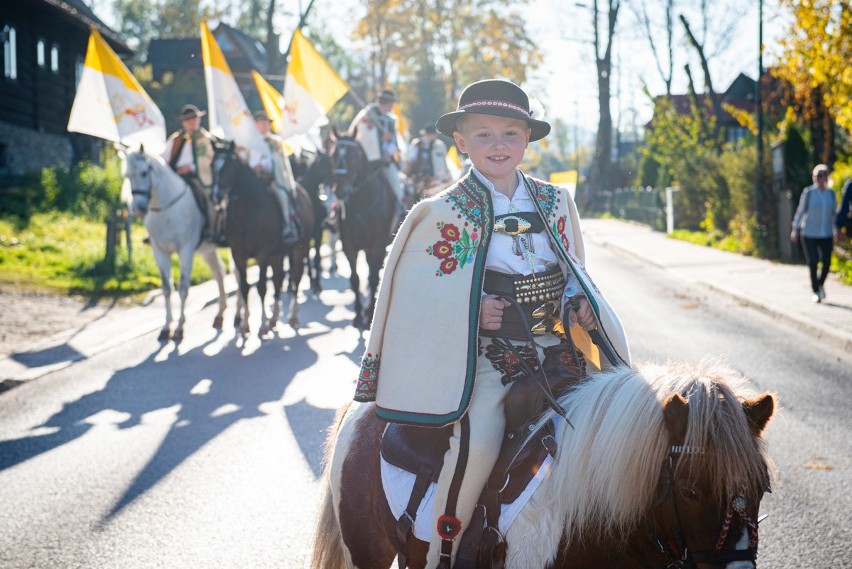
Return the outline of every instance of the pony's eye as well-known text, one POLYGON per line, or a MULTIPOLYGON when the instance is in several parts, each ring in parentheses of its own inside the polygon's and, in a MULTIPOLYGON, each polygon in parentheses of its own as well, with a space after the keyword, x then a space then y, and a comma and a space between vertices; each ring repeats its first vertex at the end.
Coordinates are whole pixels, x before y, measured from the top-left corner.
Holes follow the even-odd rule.
POLYGON ((696 500, 698 496, 697 492, 693 489, 688 487, 682 487, 680 490, 681 494, 685 499, 690 500, 696 500))

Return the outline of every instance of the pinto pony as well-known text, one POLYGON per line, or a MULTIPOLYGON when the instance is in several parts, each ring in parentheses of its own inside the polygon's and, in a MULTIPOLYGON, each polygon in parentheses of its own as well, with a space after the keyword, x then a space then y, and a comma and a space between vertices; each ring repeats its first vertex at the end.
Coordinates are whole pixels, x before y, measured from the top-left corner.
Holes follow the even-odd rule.
MULTIPOLYGON (((710 364, 690 365, 670 363, 637 369, 621 368, 592 376, 559 398, 574 428, 562 421, 557 425, 558 452, 549 474, 505 533, 507 569, 575 568, 754 568, 758 541, 757 517, 761 498, 769 489, 773 468, 760 437, 775 408, 774 395, 747 396, 743 378, 725 366, 710 364)), ((313 569, 362 568, 389 568, 394 561, 397 523, 384 496, 380 472, 379 443, 385 424, 374 414, 374 404, 353 403, 341 411, 329 435, 322 497, 314 546, 313 569)), ((424 567, 427 544, 408 535, 409 567, 424 567)))
POLYGON ((303 276, 309 240, 313 230, 314 220, 313 207, 305 190, 297 185, 295 204, 300 228, 300 240, 288 248, 280 239, 283 221, 280 206, 275 196, 265 187, 252 169, 237 158, 232 143, 216 147, 213 165, 214 180, 213 195, 216 202, 226 203, 226 219, 224 232, 233 257, 239 283, 238 307, 234 323, 243 335, 248 333, 249 325, 247 265, 250 258, 254 258, 259 268, 257 287, 264 319, 258 334, 262 336, 275 329, 280 315, 280 295, 284 277, 284 257, 289 259, 289 291, 291 298, 288 314, 288 323, 294 328, 299 327, 298 310, 298 288, 303 276), (271 314, 267 313, 265 302, 267 279, 267 269, 271 266, 274 302, 271 314))
POLYGON ((130 152, 123 157, 124 176, 128 179, 131 196, 124 196, 129 202, 129 210, 134 216, 144 216, 144 222, 149 234, 154 257, 161 279, 166 311, 165 323, 159 334, 159 341, 166 341, 171 336, 177 342, 182 341, 185 319, 185 307, 190 285, 194 252, 198 252, 210 268, 218 286, 219 296, 219 308, 213 324, 214 328, 221 329, 226 305, 226 295, 224 285, 224 266, 214 244, 200 241, 205 223, 205 214, 201 212, 186 181, 173 171, 161 158, 148 155, 140 148, 140 152, 130 152), (173 287, 171 257, 174 253, 178 255, 180 264, 180 276, 178 286, 180 302, 179 316, 176 328, 171 332, 172 316, 171 295, 173 287))

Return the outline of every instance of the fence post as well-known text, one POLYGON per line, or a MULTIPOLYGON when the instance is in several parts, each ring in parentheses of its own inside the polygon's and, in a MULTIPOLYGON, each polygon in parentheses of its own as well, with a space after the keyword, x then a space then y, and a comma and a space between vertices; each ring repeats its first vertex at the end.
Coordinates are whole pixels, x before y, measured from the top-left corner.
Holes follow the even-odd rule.
POLYGON ((114 271, 115 265, 115 258, 117 239, 117 232, 116 215, 109 215, 106 220, 106 245, 104 263, 111 273, 114 271))
POLYGON ((667 234, 673 233, 674 229, 674 192, 679 191, 679 188, 675 187, 667 187, 665 191, 666 193, 666 230, 667 234))

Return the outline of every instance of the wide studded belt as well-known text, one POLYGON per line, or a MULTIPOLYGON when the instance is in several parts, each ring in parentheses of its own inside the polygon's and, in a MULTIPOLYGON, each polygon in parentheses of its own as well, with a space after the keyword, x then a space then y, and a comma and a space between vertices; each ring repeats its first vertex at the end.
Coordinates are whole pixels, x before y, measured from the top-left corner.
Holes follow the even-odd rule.
POLYGON ((486 269, 483 287, 484 293, 514 300, 522 310, 527 323, 526 327, 517 307, 512 306, 506 307, 503 312, 501 328, 493 331, 480 329, 480 335, 491 337, 503 337, 519 340, 527 340, 530 333, 534 335, 554 334, 559 335, 564 334, 559 316, 562 295, 565 287, 564 276, 559 266, 545 272, 529 275, 511 275, 486 269))

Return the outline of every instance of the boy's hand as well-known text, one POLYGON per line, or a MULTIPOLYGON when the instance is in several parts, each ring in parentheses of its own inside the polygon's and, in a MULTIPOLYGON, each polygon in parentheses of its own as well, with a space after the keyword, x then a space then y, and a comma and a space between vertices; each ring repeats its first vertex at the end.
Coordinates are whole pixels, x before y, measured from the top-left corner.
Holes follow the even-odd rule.
POLYGON ((482 302, 479 325, 481 329, 492 330, 499 330, 502 323, 503 310, 512 304, 503 299, 498 299, 496 296, 488 295, 482 298, 482 302))
POLYGON ((590 330, 596 327, 595 315, 587 298, 580 296, 577 300, 577 308, 569 313, 569 321, 571 326, 578 323, 585 330, 590 330))

